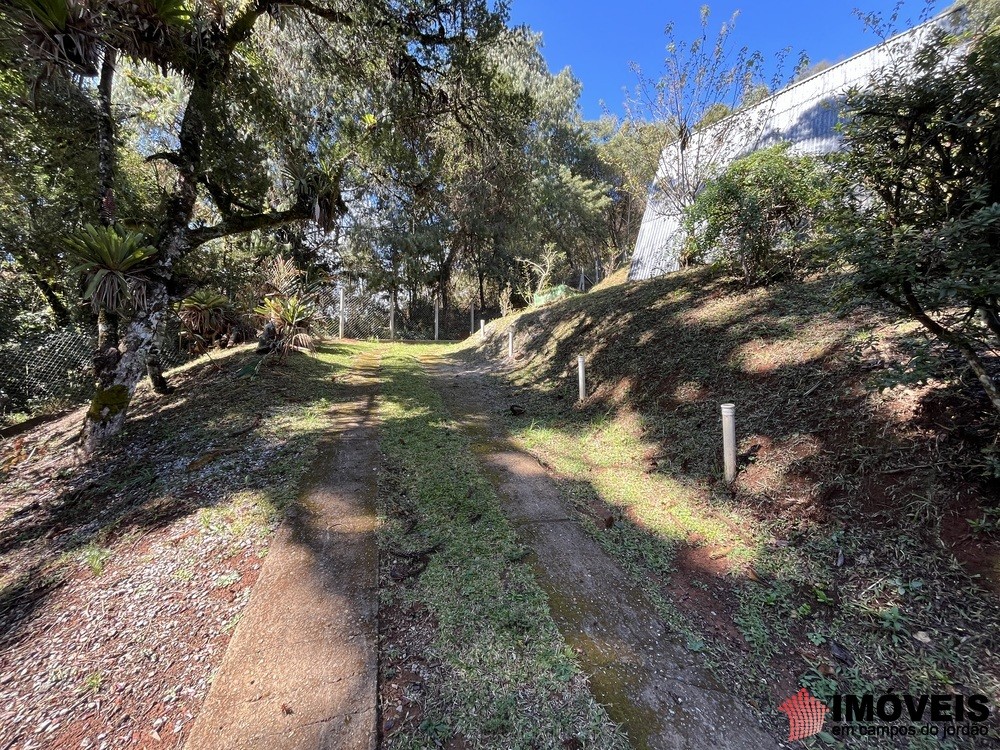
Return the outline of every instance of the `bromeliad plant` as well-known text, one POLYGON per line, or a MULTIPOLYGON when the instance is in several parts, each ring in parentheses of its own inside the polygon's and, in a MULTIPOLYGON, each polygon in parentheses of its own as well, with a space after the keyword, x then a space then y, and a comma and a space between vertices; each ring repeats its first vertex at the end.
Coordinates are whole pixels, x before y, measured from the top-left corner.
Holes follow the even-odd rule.
POLYGON ((312 301, 295 294, 286 298, 277 296, 266 298, 261 306, 255 309, 256 313, 264 317, 274 330, 274 336, 271 351, 276 351, 283 360, 291 350, 314 351, 316 342, 310 331, 317 309, 312 301))
POLYGON ((284 359, 292 350, 311 351, 315 350, 315 340, 310 330, 318 310, 314 299, 316 286, 295 266, 293 261, 279 256, 273 261, 266 285, 271 291, 266 294, 262 304, 253 311, 265 320, 264 334, 259 347, 284 359))
POLYGON ((88 223, 84 228, 65 240, 67 249, 77 262, 73 272, 83 274, 85 281, 84 297, 98 313, 102 310, 119 313, 132 309, 142 309, 145 305, 147 278, 145 272, 148 262, 158 251, 149 242, 144 234, 116 226, 94 226, 88 223))
POLYGON ((244 340, 247 324, 228 297, 220 293, 205 289, 201 289, 182 300, 178 305, 177 312, 182 328, 182 337, 191 353, 201 353, 214 346, 223 346, 244 340))

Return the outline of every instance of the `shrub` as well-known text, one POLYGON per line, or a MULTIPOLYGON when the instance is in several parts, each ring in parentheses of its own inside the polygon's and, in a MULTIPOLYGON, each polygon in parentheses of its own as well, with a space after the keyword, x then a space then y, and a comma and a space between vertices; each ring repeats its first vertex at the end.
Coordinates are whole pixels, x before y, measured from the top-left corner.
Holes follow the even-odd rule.
POLYGON ((214 346, 226 346, 233 343, 238 343, 253 335, 253 330, 238 312, 228 297, 219 293, 203 289, 195 292, 181 301, 178 306, 178 317, 182 327, 181 336, 187 349, 193 353, 200 353, 214 346))
POLYGON ((292 350, 312 351, 315 347, 311 329, 318 311, 315 301, 316 284, 310 282, 291 260, 278 256, 272 263, 266 287, 271 290, 254 312, 265 320, 264 332, 258 349, 276 352, 282 359, 292 350))
POLYGON ((839 260, 851 274, 848 293, 884 300, 964 357, 999 414, 1000 394, 983 354, 1000 349, 1000 97, 1000 32, 985 33, 957 44, 942 31, 897 67, 884 71, 872 86, 849 94, 844 134, 848 148, 838 167, 845 179, 860 189, 846 204, 835 248, 839 260))
POLYGON ((824 166, 815 158, 791 155, 787 143, 758 151, 734 162, 719 176, 708 183, 685 214, 686 256, 694 262, 712 261, 724 265, 747 285, 765 284, 795 271, 808 255, 822 227, 822 218, 834 194, 834 189, 824 166))

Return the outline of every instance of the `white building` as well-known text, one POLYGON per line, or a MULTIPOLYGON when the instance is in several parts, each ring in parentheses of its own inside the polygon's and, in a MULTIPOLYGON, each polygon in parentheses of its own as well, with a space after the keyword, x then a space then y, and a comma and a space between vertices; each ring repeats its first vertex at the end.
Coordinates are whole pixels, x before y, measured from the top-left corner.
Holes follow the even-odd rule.
POLYGON ((841 148, 841 138, 837 128, 846 94, 850 89, 865 86, 874 75, 900 61, 936 27, 954 22, 954 13, 948 12, 803 80, 794 83, 759 103, 739 112, 692 136, 682 149, 677 140, 665 147, 640 228, 629 272, 629 280, 647 279, 677 270, 683 234, 679 207, 671 206, 656 186, 664 181, 716 173, 734 160, 761 148, 788 141, 793 153, 815 155, 831 153, 841 148))

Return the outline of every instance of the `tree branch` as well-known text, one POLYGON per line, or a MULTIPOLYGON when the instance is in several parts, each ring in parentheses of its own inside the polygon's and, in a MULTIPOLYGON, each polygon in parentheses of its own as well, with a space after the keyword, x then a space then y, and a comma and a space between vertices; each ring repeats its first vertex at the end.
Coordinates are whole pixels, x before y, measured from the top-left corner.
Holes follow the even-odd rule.
POLYGON ((274 6, 290 6, 297 7, 312 15, 320 17, 328 21, 344 25, 354 25, 356 22, 353 17, 343 12, 323 7, 318 5, 310 0, 275 0, 274 6))
POLYGON ((297 221, 308 219, 310 215, 310 206, 306 203, 300 202, 285 211, 272 211, 254 214, 244 214, 234 215, 214 225, 190 230, 187 236, 190 248, 195 248, 209 241, 230 235, 278 227, 297 221))
POLYGON ((262 15, 278 4, 269 0, 254 0, 235 20, 230 26, 222 44, 224 53, 229 54, 241 43, 248 40, 256 23, 262 15))
POLYGON ((229 218, 232 214, 232 207, 235 206, 238 208, 251 213, 257 211, 257 207, 248 204, 242 201, 224 187, 215 181, 207 174, 203 174, 198 179, 199 183, 205 186, 208 191, 210 196, 224 218, 229 218))
POLYGON ((151 163, 157 160, 162 160, 179 167, 181 166, 181 160, 177 153, 173 152, 158 152, 146 157, 144 161, 147 163, 151 163))

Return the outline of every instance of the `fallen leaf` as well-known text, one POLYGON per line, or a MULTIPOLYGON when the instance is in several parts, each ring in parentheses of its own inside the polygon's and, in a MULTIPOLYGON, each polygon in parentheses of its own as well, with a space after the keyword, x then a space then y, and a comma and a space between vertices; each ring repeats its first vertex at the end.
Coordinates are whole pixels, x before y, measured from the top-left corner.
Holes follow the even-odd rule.
POLYGON ((931 636, 925 631, 918 631, 914 634, 914 638, 921 643, 928 645, 932 642, 931 636))
POLYGON ((844 647, 835 641, 830 641, 830 653, 838 660, 850 666, 855 665, 855 660, 852 654, 844 647))
POLYGON ((223 450, 211 450, 204 453, 200 456, 189 463, 186 469, 187 472, 193 472, 200 469, 224 455, 230 454, 237 451, 234 449, 225 449, 223 450))

